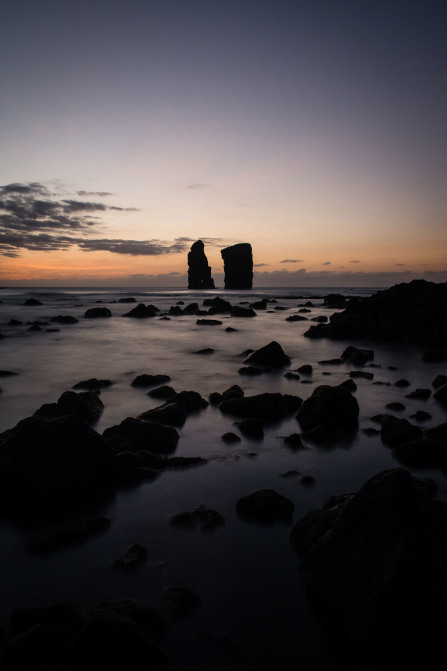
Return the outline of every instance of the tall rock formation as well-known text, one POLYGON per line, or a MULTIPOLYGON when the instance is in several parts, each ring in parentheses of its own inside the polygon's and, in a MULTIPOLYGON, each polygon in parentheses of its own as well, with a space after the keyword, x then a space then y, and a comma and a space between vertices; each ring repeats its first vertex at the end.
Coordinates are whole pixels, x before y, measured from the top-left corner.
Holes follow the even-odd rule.
POLYGON ((252 248, 250 243, 240 243, 221 250, 221 254, 224 262, 225 284, 225 289, 251 289, 253 281, 253 267, 252 248))
POLYGON ((211 268, 208 264, 207 258, 204 252, 204 244, 202 240, 198 240, 192 245, 188 255, 188 289, 214 289, 215 287, 214 282, 211 276, 211 268))

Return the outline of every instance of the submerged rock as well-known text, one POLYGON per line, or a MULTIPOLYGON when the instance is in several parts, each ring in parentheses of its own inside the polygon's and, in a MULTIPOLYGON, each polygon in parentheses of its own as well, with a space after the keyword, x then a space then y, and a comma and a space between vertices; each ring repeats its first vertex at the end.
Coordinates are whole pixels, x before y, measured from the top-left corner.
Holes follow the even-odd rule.
POLYGON ((225 524, 225 518, 219 513, 202 505, 192 512, 184 512, 171 516, 171 524, 177 527, 188 529, 198 528, 204 532, 212 532, 225 524))
POLYGON ((293 502, 275 491, 270 489, 262 489, 239 499, 236 505, 236 510, 241 518, 263 523, 271 523, 277 521, 290 521, 292 518, 294 506, 293 502))
POLYGON ((272 392, 266 392, 261 394, 224 400, 218 407, 223 413, 232 415, 243 418, 259 418, 264 420, 273 421, 279 420, 296 411, 300 406, 302 402, 301 398, 297 396, 272 392))

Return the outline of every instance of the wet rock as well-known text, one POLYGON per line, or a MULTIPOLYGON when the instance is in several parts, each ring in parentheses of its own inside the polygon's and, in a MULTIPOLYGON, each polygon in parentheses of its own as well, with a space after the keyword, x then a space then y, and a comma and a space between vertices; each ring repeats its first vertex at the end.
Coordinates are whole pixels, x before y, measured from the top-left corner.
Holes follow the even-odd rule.
POLYGON ((134 308, 128 312, 123 314, 122 317, 127 317, 141 319, 149 318, 157 316, 159 309, 152 305, 145 305, 141 303, 134 308))
POLYGON ((304 485, 302 486, 313 487, 316 483, 316 481, 314 477, 310 475, 302 475, 300 479, 300 484, 304 485))
POLYGON ((192 245, 188 254, 188 288, 196 290, 207 289, 215 289, 214 282, 211 275, 211 268, 208 264, 207 258, 204 252, 204 244, 202 240, 198 240, 192 245))
POLYGON ((385 407, 389 410, 396 411, 401 411, 405 410, 405 406, 402 403, 398 402, 391 402, 385 405, 385 407))
POLYGON ((369 361, 374 359, 374 350, 360 349, 354 346, 350 346, 344 350, 341 356, 342 360, 348 361, 356 365, 363 365, 369 361))
POLYGON ((210 325, 212 326, 217 325, 221 325, 222 321, 214 319, 208 319, 204 318, 206 319, 197 319, 196 322, 197 325, 210 325))
POLYGON ((300 376, 298 374, 291 371, 288 371, 284 376, 285 378, 298 381, 300 380, 300 376))
POLYGON ((71 388, 76 389, 85 389, 93 391, 103 388, 106 388, 112 385, 114 383, 112 381, 105 379, 88 378, 88 379, 77 383, 71 388))
POLYGON ((199 350, 198 350, 194 353, 196 354, 206 355, 214 353, 216 351, 212 348, 208 347, 207 348, 203 348, 199 350))
POLYGON ((212 532, 225 524, 225 518, 219 513, 202 505, 192 512, 184 512, 171 516, 171 524, 179 528, 192 529, 197 528, 204 532, 212 532))
POLYGON ((239 329, 236 329, 232 327, 226 327, 225 330, 227 332, 235 332, 239 329))
POLYGON ((297 369, 297 371, 303 375, 312 375, 313 371, 313 369, 312 365, 308 364, 304 364, 297 369))
POLYGON ((447 384, 445 384, 437 388, 433 394, 433 398, 439 402, 443 404, 447 404, 447 384))
POLYGON ((133 297, 123 297, 119 299, 118 298, 118 303, 136 303, 136 299, 133 297))
POLYGON ((319 365, 341 365, 343 362, 344 361, 340 358, 334 358, 332 359, 321 360, 317 363, 319 363, 319 365))
POLYGON ((34 414, 49 418, 64 417, 68 415, 75 415, 89 422, 96 420, 102 413, 104 406, 98 394, 93 391, 78 392, 70 391, 66 391, 61 395, 56 403, 48 403, 41 406, 34 414))
POLYGON ((417 410, 414 414, 410 415, 410 418, 420 422, 425 421, 432 419, 432 415, 429 413, 425 411, 421 410, 417 410))
POLYGON ((11 319, 8 323, 9 326, 19 326, 23 325, 23 322, 20 320, 15 319, 11 319))
POLYGON ((169 399, 173 397, 176 393, 172 387, 168 385, 162 385, 151 390, 147 394, 148 396, 159 399, 169 399))
POLYGON ((252 249, 250 243, 240 243, 221 250, 221 255, 224 263, 225 283, 225 289, 236 289, 240 290, 252 288, 253 276, 253 264, 252 249))
MULTIPOLYGON (((447 340, 447 313, 439 308, 447 302, 447 283, 438 284, 421 280, 415 280, 409 283, 402 283, 367 297, 351 299, 343 311, 332 315, 328 324, 318 324, 311 327, 304 335, 312 338, 325 337, 336 339, 365 339, 373 341, 407 342, 432 347, 444 347, 447 340)), ((447 360, 447 352, 444 351, 444 359, 440 359, 437 353, 435 361, 447 360)), ((435 360, 431 356, 426 360, 435 360)))
POLYGON ((53 323, 64 324, 73 324, 78 323, 78 320, 74 317, 70 315, 57 315, 59 316, 52 317, 50 321, 53 323))
POLYGON ((308 319, 307 317, 296 314, 292 315, 289 315, 289 316, 285 318, 285 321, 291 322, 302 321, 307 321, 308 319))
POLYGON ((349 376, 352 378, 362 378, 368 380, 373 380, 374 378, 374 374, 369 372, 363 371, 364 370, 359 371, 355 370, 357 371, 350 371, 349 376))
POLYGON ((302 402, 302 399, 296 396, 271 392, 267 392, 256 395, 224 400, 218 408, 225 414, 230 414, 238 417, 249 418, 257 417, 269 421, 275 421, 283 418, 296 411, 302 402))
POLYGON ((240 398, 244 396, 244 392, 240 386, 236 384, 230 387, 222 393, 222 400, 227 400, 231 399, 240 398))
POLYGON ((311 396, 303 402, 296 416, 296 418, 304 431, 312 431, 319 427, 326 431, 336 429, 350 429, 356 427, 358 422, 359 408, 357 400, 346 386, 342 385, 334 386, 322 385, 315 388, 311 396))
POLYGON ((129 548, 125 555, 118 559, 113 562, 113 566, 117 568, 126 569, 132 569, 141 564, 145 562, 148 554, 147 550, 143 545, 135 544, 129 548))
POLYGON ((383 420, 380 433, 382 442, 388 446, 393 447, 397 447, 407 442, 421 438, 422 434, 420 427, 413 425, 404 418, 397 418, 392 415, 387 415, 383 420))
POLYGON ((410 468, 439 468, 445 470, 447 469, 447 442, 424 437, 404 443, 393 450, 393 456, 402 464, 410 468))
POLYGON ((182 316, 184 313, 182 308, 178 305, 174 305, 169 308, 168 314, 171 316, 182 316))
POLYGON ((31 299, 27 299, 24 303, 25 306, 39 306, 43 305, 42 302, 37 299, 33 298, 29 298, 31 299))
POLYGON ((270 343, 250 354, 244 362, 252 365, 272 367, 281 367, 290 365, 291 361, 289 357, 285 353, 279 343, 275 341, 271 341, 270 343))
POLYGON ((172 426, 181 427, 185 422, 188 415, 186 408, 182 403, 178 403, 174 401, 168 401, 168 402, 156 408, 144 412, 140 414, 140 418, 146 420, 172 426))
POLYGON ((442 386, 446 384, 447 384, 447 376, 442 374, 436 376, 432 382, 433 389, 437 389, 442 386))
POLYGON ((292 518, 294 506, 293 502, 275 491, 270 489, 262 489, 239 499, 236 505, 236 509, 239 516, 243 519, 264 523, 272 523, 278 521, 290 521, 292 518))
POLYGON ((269 368, 258 368, 254 366, 244 366, 246 367, 241 367, 238 371, 239 375, 252 376, 258 376, 271 371, 271 369, 269 368))
POLYGON ((410 399, 427 400, 431 395, 431 390, 429 389, 417 389, 405 395, 407 399, 408 398, 410 399))
POLYGON ((146 387, 160 385, 165 382, 170 381, 170 376, 163 374, 141 374, 136 377, 131 383, 132 386, 137 387, 146 387))
POLYGON ((262 439, 264 435, 264 423, 262 419, 258 418, 248 418, 235 423, 243 434, 251 438, 258 439, 262 439))
POLYGON ((258 301, 256 301, 250 304, 250 308, 254 310, 266 310, 267 308, 267 299, 265 298, 258 301))
POLYGON ((221 436, 222 440, 226 443, 231 444, 242 441, 241 440, 241 439, 238 435, 233 432, 227 432, 221 436))
POLYGON ((255 311, 250 307, 245 307, 236 305, 234 306, 233 306, 230 313, 232 317, 240 317, 245 318, 256 317, 257 315, 255 311))
POLYGON ((0 370, 0 377, 9 377, 19 375, 17 374, 19 373, 8 370, 0 370))
POLYGON ((208 307, 208 314, 223 314, 231 312, 232 306, 230 302, 226 300, 221 298, 220 296, 217 296, 213 298, 204 299, 203 304, 204 306, 208 307))
POLYGON ((342 309, 346 307, 348 302, 347 298, 341 294, 337 293, 332 293, 324 297, 323 302, 324 306, 331 309, 342 309))
POLYGON ((358 492, 332 508, 310 512, 297 522, 291 534, 292 544, 300 556, 300 573, 306 586, 309 600, 326 637, 331 652, 338 660, 341 668, 357 668, 360 659, 362 668, 383 668, 384 659, 388 668, 434 665, 443 648, 443 633, 447 624, 447 618, 444 606, 447 595, 445 567, 447 559, 447 504, 435 500, 436 486, 432 480, 413 478, 406 469, 398 468, 380 473, 364 484, 358 492))
POLYGON ((395 386, 403 388, 406 387, 410 386, 410 382, 408 380, 404 379, 398 379, 400 380, 396 381, 395 386))
POLYGON ((156 422, 146 421, 130 417, 128 417, 119 424, 108 428, 102 434, 104 439, 110 440, 118 438, 127 445, 131 450, 145 450, 158 454, 168 454, 173 452, 176 448, 178 443, 179 437, 177 430, 173 427, 163 425, 156 422))
POLYGON ((105 307, 96 307, 88 309, 84 314, 84 317, 88 319, 105 318, 110 318, 112 315, 111 311, 105 307))
POLYGON ((436 426, 429 429, 425 432, 425 436, 430 439, 442 441, 447 443, 447 422, 436 426))
POLYGON ((284 445, 291 448, 296 449, 302 448, 303 446, 302 440, 300 434, 296 433, 294 433, 284 437, 284 445))

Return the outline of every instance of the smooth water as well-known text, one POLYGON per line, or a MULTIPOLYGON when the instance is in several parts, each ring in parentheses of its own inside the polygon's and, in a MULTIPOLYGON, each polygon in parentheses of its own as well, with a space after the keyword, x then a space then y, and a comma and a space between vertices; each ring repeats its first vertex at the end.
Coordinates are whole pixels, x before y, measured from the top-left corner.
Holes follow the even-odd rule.
MULTIPOLYGON (((422 425, 428 428, 445 421, 445 410, 431 398, 425 401, 407 399, 404 395, 417 388, 430 388, 435 375, 447 371, 421 360, 421 347, 308 339, 303 336, 315 317, 335 312, 323 306, 322 296, 333 292, 368 295, 372 290, 296 289, 263 289, 241 292, 168 290, 2 289, 0 296, 0 368, 18 374, 0 378, 0 432, 8 429, 82 380, 94 377, 113 380, 113 385, 100 392, 105 409, 95 428, 99 431, 163 403, 147 396, 147 390, 130 386, 138 373, 167 374, 175 391, 195 390, 205 398, 238 383, 247 395, 270 391, 294 394, 306 399, 319 384, 337 384, 348 378, 352 365, 322 365, 317 362, 338 358, 349 343, 375 350, 374 381, 356 379, 360 409, 359 430, 350 438, 324 446, 310 443, 298 451, 285 447, 282 437, 301 430, 293 417, 266 428, 263 440, 243 439, 240 443, 228 445, 220 437, 229 430, 239 433, 232 420, 213 405, 188 418, 181 430, 176 456, 204 456, 209 462, 195 468, 163 472, 156 480, 120 490, 97 513, 111 518, 110 530, 88 542, 42 558, 26 550, 27 541, 47 535, 53 527, 24 528, 7 521, 0 522, 2 598, 0 602, 0 627, 6 628, 13 608, 73 600, 88 609, 100 601, 129 598, 154 605, 161 590, 168 585, 187 586, 198 593, 203 603, 194 615, 170 632, 166 645, 176 669, 242 668, 314 671, 326 660, 325 647, 308 607, 298 572, 298 560, 288 541, 293 523, 265 527, 239 520, 235 507, 238 498, 260 488, 272 488, 294 501, 294 522, 330 495, 358 490, 364 481, 379 471, 399 465, 377 436, 366 436, 362 430, 375 425, 371 417, 384 411, 389 401, 402 401, 407 408, 398 415, 408 418, 419 408, 428 411, 433 418, 422 425), (139 303, 154 304, 163 312, 182 300, 184 306, 219 294, 234 305, 269 298, 267 310, 257 310, 257 318, 240 318, 216 315, 222 326, 197 326, 197 316, 139 319, 121 317, 136 305, 116 301, 130 295, 139 303), (292 360, 291 371, 308 362, 314 367, 312 377, 291 380, 284 377, 285 370, 248 378, 239 374, 245 350, 257 348, 276 339, 292 360), (170 524, 170 515, 197 508, 201 503, 224 514, 226 524, 211 534, 180 530, 170 524), (148 549, 148 561, 136 570, 124 573, 113 569, 111 564, 137 542, 148 549), (112 319, 84 319, 85 310, 100 304, 112 310, 112 319), (196 635, 203 630, 230 639, 239 650, 233 651, 219 639, 208 645, 196 635), (288 322, 284 319, 310 300, 313 304, 307 321, 288 322), (290 469, 315 478, 314 487, 301 485, 300 476, 280 477, 290 469), (79 323, 61 326, 50 321, 55 315, 73 315, 79 323), (393 385, 399 378, 407 378, 412 386, 402 389, 393 385), (39 298, 43 306, 24 306, 26 298, 39 298), (35 320, 44 323, 41 331, 28 330, 35 320), (215 349, 211 355, 196 354, 197 350, 208 347, 215 349), (8 325, 11 319, 20 320, 22 325, 8 325), (226 333, 228 325, 238 330, 226 333)), ((442 472, 418 471, 437 480, 440 499, 447 500, 447 482, 442 472)))

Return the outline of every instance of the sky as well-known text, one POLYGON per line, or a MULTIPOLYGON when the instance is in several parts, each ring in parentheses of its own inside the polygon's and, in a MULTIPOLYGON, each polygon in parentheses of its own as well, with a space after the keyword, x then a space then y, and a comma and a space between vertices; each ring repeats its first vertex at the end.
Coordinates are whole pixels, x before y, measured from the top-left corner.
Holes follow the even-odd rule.
POLYGON ((255 286, 386 286, 419 278, 447 281, 447 4, 439 0, 71 0, 5 0, 0 25, 0 282, 4 286, 186 286, 187 254, 193 242, 202 238, 216 286, 223 286, 222 248, 240 242, 252 243, 255 286))

